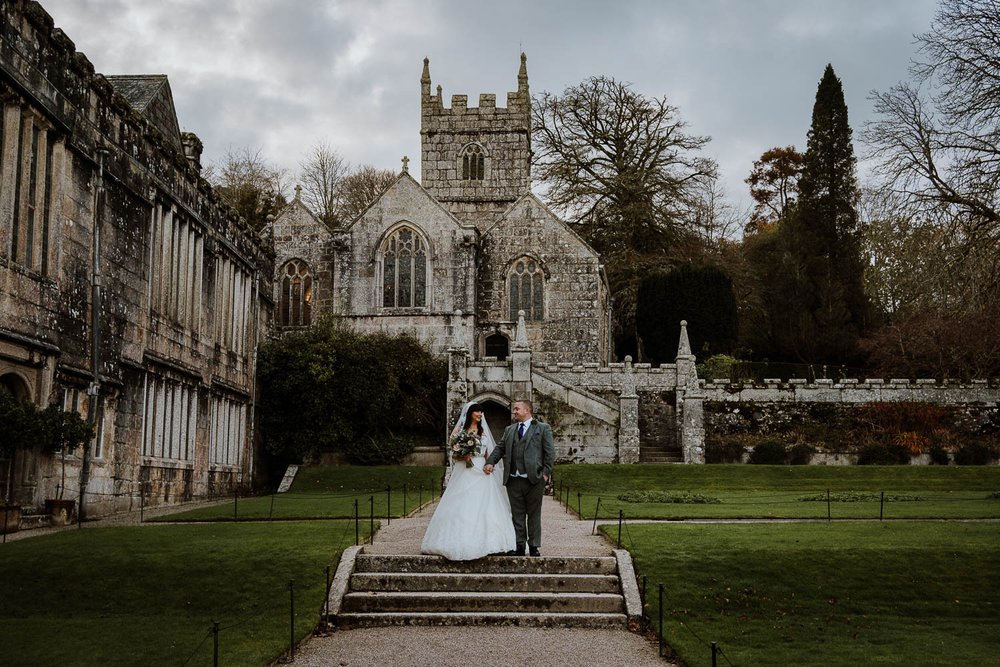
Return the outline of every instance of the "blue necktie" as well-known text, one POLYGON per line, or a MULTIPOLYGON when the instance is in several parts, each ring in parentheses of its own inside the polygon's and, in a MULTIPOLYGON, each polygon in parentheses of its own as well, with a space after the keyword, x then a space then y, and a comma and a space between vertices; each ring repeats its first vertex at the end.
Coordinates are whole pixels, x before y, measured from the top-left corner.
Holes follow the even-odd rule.
POLYGON ((525 426, 523 422, 519 424, 518 429, 518 438, 522 440, 524 436, 525 426))

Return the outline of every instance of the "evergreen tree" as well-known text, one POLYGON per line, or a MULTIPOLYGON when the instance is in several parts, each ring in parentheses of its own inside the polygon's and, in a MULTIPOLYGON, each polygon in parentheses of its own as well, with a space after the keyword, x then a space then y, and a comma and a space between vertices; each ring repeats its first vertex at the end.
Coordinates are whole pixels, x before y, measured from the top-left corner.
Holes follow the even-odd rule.
POLYGON ((636 313, 636 328, 642 342, 643 360, 657 364, 670 363, 676 358, 680 320, 687 320, 689 338, 694 355, 703 360, 714 354, 730 354, 735 347, 738 331, 736 302, 730 278, 718 267, 685 265, 671 271, 651 274, 642 279, 638 291, 636 313))
POLYGON ((785 277, 787 301, 773 304, 773 308, 786 311, 783 321, 788 330, 782 333, 791 347, 784 345, 786 355, 807 362, 857 362, 858 338, 864 330, 869 305, 863 291, 863 274, 857 206, 859 193, 851 130, 841 82, 828 64, 818 87, 799 184, 799 200, 784 232, 789 261, 785 277), (796 304, 798 312, 789 312, 789 303, 796 304))

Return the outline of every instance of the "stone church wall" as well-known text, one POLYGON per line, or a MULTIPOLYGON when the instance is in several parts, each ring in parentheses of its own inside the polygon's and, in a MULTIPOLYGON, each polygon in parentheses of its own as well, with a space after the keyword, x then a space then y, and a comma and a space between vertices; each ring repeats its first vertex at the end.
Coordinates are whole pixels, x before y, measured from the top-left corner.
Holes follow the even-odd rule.
MULTIPOLYGON (((0 381, 39 406, 58 404, 94 420, 99 433, 91 447, 68 458, 64 497, 76 499, 82 485, 89 516, 138 506, 141 498, 150 505, 207 495, 211 478, 225 478, 227 486, 253 473, 250 439, 256 339, 269 324, 271 259, 260 239, 216 196, 199 174, 198 155, 184 156, 179 137, 166 137, 104 78, 35 1, 11 0, 0 9, 0 102, 3 126, 0 171, 0 381), (95 301, 93 288, 99 277, 100 301, 95 301), (26 148, 37 145, 34 164, 26 148)), ((33 506, 54 495, 62 473, 56 458, 19 451, 17 470, 9 490, 14 499, 33 506)), ((174 106, 168 94, 154 106, 161 115, 174 106)))

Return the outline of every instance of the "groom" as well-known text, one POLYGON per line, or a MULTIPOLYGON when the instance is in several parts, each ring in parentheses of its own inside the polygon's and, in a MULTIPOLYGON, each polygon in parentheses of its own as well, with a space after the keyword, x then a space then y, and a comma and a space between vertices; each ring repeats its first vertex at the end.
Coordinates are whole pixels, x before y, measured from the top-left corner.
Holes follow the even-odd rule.
POLYGON ((553 433, 549 426, 533 418, 533 406, 529 400, 519 400, 514 403, 513 412, 515 423, 507 427, 483 468, 484 473, 491 474, 496 463, 502 459, 504 463, 504 480, 509 498, 517 545, 512 555, 524 556, 527 543, 529 556, 538 556, 541 539, 541 507, 545 486, 552 474, 554 459, 553 433))

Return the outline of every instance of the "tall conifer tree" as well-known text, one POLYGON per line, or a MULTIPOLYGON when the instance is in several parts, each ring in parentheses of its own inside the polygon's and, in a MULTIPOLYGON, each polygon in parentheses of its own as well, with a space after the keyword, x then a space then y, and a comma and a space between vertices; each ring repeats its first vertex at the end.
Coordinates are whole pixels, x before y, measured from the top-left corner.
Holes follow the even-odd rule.
POLYGON ((795 288, 801 309, 789 323, 795 353, 802 361, 844 363, 857 362, 857 342, 864 329, 868 308, 863 288, 863 263, 861 259, 857 205, 859 193, 851 131, 842 85, 831 65, 827 65, 817 91, 799 185, 800 196, 795 213, 788 222, 787 237, 791 257, 795 265, 795 288))

